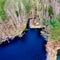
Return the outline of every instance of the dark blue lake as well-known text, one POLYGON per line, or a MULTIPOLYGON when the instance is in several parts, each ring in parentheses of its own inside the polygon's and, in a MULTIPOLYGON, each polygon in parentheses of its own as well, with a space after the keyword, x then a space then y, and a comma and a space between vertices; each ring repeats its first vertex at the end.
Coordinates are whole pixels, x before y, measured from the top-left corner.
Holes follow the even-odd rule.
POLYGON ((16 36, 10 44, 7 44, 0 46, 0 60, 46 60, 46 54, 47 56, 46 52, 45 48, 46 50, 45 46, 46 42, 47 42, 44 38, 39 32, 41 30, 37 29, 31 29, 29 28, 27 32, 24 34, 22 38, 17 37, 16 36))

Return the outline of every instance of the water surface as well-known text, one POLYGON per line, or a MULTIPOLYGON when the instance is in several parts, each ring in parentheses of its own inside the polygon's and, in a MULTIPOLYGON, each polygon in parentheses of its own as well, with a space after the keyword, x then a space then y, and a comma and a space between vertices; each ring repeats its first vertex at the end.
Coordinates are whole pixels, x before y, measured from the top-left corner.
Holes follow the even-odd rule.
MULTIPOLYGON (((28 28, 28 31, 24 34, 22 38, 16 37, 13 39, 13 42, 12 40, 10 44, 7 44, 0 46, 0 60, 46 60, 46 52, 45 47, 46 41, 42 35, 40 35, 39 31, 41 30, 37 29, 32 29, 28 28)), ((28 25, 28 27, 29 27, 29 26, 28 25)))

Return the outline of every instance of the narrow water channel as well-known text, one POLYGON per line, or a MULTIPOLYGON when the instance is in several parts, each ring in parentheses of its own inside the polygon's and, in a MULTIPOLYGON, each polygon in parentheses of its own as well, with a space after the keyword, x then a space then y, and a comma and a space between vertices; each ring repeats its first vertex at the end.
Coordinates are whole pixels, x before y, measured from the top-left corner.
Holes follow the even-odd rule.
POLYGON ((0 60, 46 60, 46 54, 45 45, 47 41, 46 41, 42 35, 40 35, 39 31, 41 30, 39 29, 30 29, 29 27, 29 23, 28 25, 27 28, 28 26, 28 31, 24 34, 22 38, 17 37, 16 36, 10 44, 4 44, 7 46, 3 46, 3 44, 0 48, 0 60))

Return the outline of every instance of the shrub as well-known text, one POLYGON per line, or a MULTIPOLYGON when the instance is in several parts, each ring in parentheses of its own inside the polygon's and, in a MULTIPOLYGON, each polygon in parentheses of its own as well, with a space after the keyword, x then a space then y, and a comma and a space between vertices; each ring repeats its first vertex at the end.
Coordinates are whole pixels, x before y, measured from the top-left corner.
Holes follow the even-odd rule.
POLYGON ((49 22, 48 26, 50 26, 51 30, 49 31, 50 33, 51 39, 54 40, 59 40, 60 38, 60 23, 57 19, 53 19, 49 22))
POLYGON ((50 17, 51 19, 53 14, 54 14, 53 11, 53 7, 50 5, 48 12, 48 14, 50 17))

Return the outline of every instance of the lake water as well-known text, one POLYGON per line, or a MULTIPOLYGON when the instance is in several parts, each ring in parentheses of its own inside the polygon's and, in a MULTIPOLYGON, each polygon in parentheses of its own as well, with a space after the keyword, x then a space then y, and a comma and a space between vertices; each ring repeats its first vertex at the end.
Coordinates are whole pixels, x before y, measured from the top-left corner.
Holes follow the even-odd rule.
MULTIPOLYGON (((37 29, 32 29, 28 28, 28 31, 24 33, 26 34, 22 35, 24 36, 20 38, 19 37, 15 37, 11 42, 12 43, 8 44, 7 43, 3 45, 0 46, 0 60, 46 60, 46 54, 45 45, 47 41, 46 41, 42 35, 40 35, 39 31, 41 30, 37 29)), ((28 25, 28 27, 29 27, 29 26, 28 25)))

